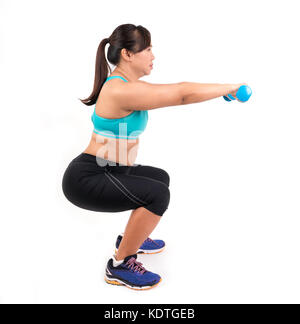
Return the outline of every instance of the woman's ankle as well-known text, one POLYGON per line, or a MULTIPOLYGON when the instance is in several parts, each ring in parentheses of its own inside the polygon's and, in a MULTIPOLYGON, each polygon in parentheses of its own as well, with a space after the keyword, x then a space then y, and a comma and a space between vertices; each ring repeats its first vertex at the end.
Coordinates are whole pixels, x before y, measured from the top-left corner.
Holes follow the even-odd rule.
POLYGON ((125 253, 121 254, 119 252, 118 250, 116 254, 114 254, 114 256, 116 260, 117 261, 124 260, 127 256, 135 254, 137 252, 133 253, 128 253, 128 252, 124 254, 125 253))
POLYGON ((119 261, 124 260, 124 257, 122 258, 116 254, 113 255, 116 261, 119 261))

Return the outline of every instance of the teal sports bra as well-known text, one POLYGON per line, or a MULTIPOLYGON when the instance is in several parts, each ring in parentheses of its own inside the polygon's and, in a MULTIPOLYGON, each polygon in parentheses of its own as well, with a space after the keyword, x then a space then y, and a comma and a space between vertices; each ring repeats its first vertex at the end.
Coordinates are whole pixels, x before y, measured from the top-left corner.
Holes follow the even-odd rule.
MULTIPOLYGON (((132 139, 137 139, 145 129, 148 121, 148 110, 136 110, 131 113, 127 116, 121 118, 113 119, 109 119, 101 117, 96 114, 96 104, 93 113, 91 117, 94 127, 93 132, 100 135, 111 138, 132 139)), ((111 79, 116 78, 120 78, 127 82, 127 80, 120 76, 109 76, 104 83, 111 79)))

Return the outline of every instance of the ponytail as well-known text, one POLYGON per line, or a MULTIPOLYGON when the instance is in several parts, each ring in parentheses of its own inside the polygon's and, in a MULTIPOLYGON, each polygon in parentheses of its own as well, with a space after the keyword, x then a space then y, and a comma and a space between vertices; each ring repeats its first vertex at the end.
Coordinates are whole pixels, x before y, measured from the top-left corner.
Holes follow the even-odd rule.
POLYGON ((110 42, 109 38, 104 38, 100 43, 97 50, 96 59, 95 70, 94 85, 93 90, 91 94, 88 98, 84 99, 79 99, 81 102, 88 106, 95 104, 96 102, 101 89, 107 77, 109 71, 111 74, 111 70, 105 56, 105 45, 110 42))

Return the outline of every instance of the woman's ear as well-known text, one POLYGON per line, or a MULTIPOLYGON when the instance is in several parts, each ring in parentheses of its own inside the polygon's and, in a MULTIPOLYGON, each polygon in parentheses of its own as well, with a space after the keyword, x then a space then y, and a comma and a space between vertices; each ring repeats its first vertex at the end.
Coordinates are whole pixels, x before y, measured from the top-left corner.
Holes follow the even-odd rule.
POLYGON ((131 59, 133 55, 131 52, 124 48, 121 50, 121 54, 123 58, 127 61, 131 59))

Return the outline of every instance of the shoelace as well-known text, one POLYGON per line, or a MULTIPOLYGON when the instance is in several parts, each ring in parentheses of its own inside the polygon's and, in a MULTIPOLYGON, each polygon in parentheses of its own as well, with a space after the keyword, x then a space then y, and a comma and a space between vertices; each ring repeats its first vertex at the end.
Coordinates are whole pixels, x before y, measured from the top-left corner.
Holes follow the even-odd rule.
POLYGON ((128 268, 133 270, 141 274, 143 274, 146 270, 142 265, 142 263, 141 262, 137 262, 135 258, 133 257, 131 258, 127 261, 126 266, 128 266, 128 268))
POLYGON ((158 246, 160 245, 154 241, 150 238, 148 238, 144 241, 149 242, 151 242, 157 245, 158 246))

